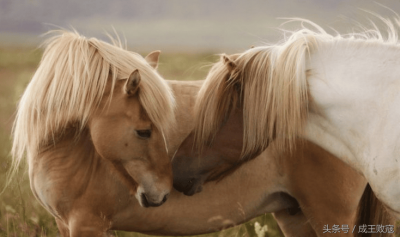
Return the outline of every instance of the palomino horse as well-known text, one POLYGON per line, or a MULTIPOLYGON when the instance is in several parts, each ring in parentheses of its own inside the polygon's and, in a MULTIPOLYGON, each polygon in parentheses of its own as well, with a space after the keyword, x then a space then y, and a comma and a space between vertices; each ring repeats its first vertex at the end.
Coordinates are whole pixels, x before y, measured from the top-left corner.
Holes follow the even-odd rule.
POLYGON ((149 63, 140 55, 125 50, 119 46, 106 43, 93 38, 87 39, 75 33, 59 31, 57 35, 47 41, 45 50, 40 65, 24 93, 20 101, 13 131, 14 138, 13 149, 13 164, 14 172, 26 152, 28 160, 31 189, 37 199, 56 219, 57 225, 64 236, 96 236, 105 234, 112 226, 125 204, 122 200, 129 202, 136 198, 140 205, 145 207, 161 205, 165 202, 172 188, 172 172, 164 135, 165 131, 174 125, 174 98, 171 89, 151 65, 155 66, 158 59, 158 51, 146 56, 149 63), (124 195, 119 195, 122 189, 124 195))
MULTIPOLYGON (((366 182, 358 174, 325 152, 324 159, 319 159, 321 149, 311 144, 308 155, 302 159, 298 159, 286 153, 277 154, 272 148, 264 152, 260 157, 241 166, 232 175, 217 183, 213 182, 206 185, 202 193, 190 198, 172 190, 168 202, 157 208, 142 208, 132 195, 129 183, 120 176, 110 160, 90 153, 95 152, 89 128, 84 128, 79 137, 75 138, 76 125, 67 127, 62 137, 57 137, 54 146, 46 148, 38 155, 30 157, 30 173, 34 174, 32 188, 43 205, 54 214, 62 236, 87 236, 106 235, 108 230, 121 230, 164 235, 185 235, 211 232, 240 223, 267 212, 275 212, 278 221, 288 236, 315 236, 315 228, 319 234, 322 230, 321 224, 349 223, 366 182), (319 179, 313 179, 319 172, 331 174, 319 179), (346 193, 348 189, 356 190, 352 194, 336 196, 339 193, 346 193), (326 218, 342 218, 336 220, 319 218, 326 212, 326 218), (297 184, 301 179, 310 180, 302 185, 297 184), (311 206, 315 202, 319 203, 318 209, 311 206), (319 198, 321 193, 331 198, 319 198), (337 215, 336 210, 344 210, 337 215), (47 189, 42 191, 43 184, 47 189), (299 203, 303 210, 298 209, 299 203), (314 184, 319 189, 313 189, 314 184), (291 215, 285 210, 290 210, 291 215)), ((178 126, 165 129, 169 154, 171 158, 185 137, 192 131, 194 126, 191 111, 202 82, 181 82, 169 81, 170 85, 176 97, 176 118, 178 126)), ((157 67, 158 53, 153 53, 146 58, 153 67, 157 67)), ((116 81, 116 85, 121 87, 119 91, 115 89, 113 100, 122 92, 123 85, 117 84, 124 81, 116 81)), ((110 144, 115 141, 107 140, 110 144)))
MULTIPOLYGON (((293 153, 285 152, 270 147, 256 158, 240 166, 228 176, 218 182, 210 182, 205 185, 202 192, 191 197, 185 196, 175 191, 171 192, 168 202, 157 208, 143 210, 135 203, 126 204, 123 217, 126 224, 125 230, 141 232, 147 234, 170 235, 189 235, 207 233, 239 224, 265 213, 273 212, 279 224, 282 228, 286 236, 321 236, 324 231, 324 225, 329 225, 330 229, 334 225, 347 225, 351 228, 354 221, 357 206, 367 181, 362 176, 338 159, 314 144, 305 142, 299 145, 293 153)), ((168 134, 168 145, 171 156, 184 138, 192 131, 194 124, 191 113, 197 93, 203 82, 183 82, 169 81, 176 97, 177 108, 176 113, 177 128, 171 130, 168 134)), ((179 170, 174 170, 178 176, 180 172, 191 171, 202 166, 212 166, 214 159, 200 160, 195 159, 184 162, 179 170)), ((351 236, 351 230, 347 233, 336 233, 337 236, 351 236)))
MULTIPOLYGON (((167 202, 160 207, 147 209, 141 208, 137 202, 133 202, 128 199, 128 191, 122 188, 114 191, 118 193, 117 215, 112 218, 112 229, 141 232, 147 234, 170 235, 187 235, 207 233, 242 223, 257 216, 274 211, 278 221, 287 236, 322 236, 324 225, 347 224, 351 227, 357 205, 366 184, 364 178, 351 168, 319 147, 310 143, 305 143, 297 148, 296 155, 292 155, 288 152, 282 152, 271 147, 255 159, 244 164, 228 176, 219 182, 211 182, 204 186, 203 192, 192 197, 188 197, 173 190, 167 202)), ((168 81, 176 97, 177 108, 175 115, 178 126, 167 131, 169 153, 171 157, 184 139, 192 130, 194 125, 191 113, 197 93, 203 82, 184 82, 168 81)), ((337 233, 336 236, 349 236, 344 233, 337 233)), ((190 170, 190 167, 185 167, 181 170, 190 170)))
MULTIPOLYGON (((397 35, 398 21, 395 26, 390 20, 382 19, 388 29, 387 41, 377 29, 345 36, 331 36, 313 22, 301 21, 312 26, 317 30, 312 30, 303 26, 301 30, 295 31, 282 43, 269 46, 255 47, 233 57, 223 56, 223 60, 212 68, 199 94, 195 109, 195 131, 193 135, 199 150, 213 143, 218 143, 217 133, 227 133, 218 139, 229 139, 221 143, 231 147, 221 155, 222 146, 214 146, 215 152, 219 152, 221 156, 233 156, 245 162, 265 150, 273 140, 279 149, 294 149, 299 136, 311 141, 327 150, 362 174, 366 178, 377 197, 396 218, 400 218, 400 145, 400 128, 397 124, 400 116, 400 55, 400 46, 397 35), (231 122, 236 124, 234 130, 222 129, 231 122), (237 145, 228 145, 232 139, 239 139, 237 145), (231 115, 238 118, 228 119, 231 115)), ((180 177, 180 186, 190 185, 199 187, 204 177, 194 177, 190 175, 180 177)))

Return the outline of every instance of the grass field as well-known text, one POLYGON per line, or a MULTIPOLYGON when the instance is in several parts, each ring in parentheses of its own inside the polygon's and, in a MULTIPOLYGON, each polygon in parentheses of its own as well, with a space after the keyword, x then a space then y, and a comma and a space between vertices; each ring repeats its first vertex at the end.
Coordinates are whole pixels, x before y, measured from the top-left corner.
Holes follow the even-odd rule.
MULTIPOLYGON (((40 60, 41 54, 40 50, 18 48, 18 49, 4 48, 0 50, 0 187, 2 191, 5 186, 6 173, 10 165, 10 156, 9 156, 11 144, 10 137, 11 129, 17 102, 24 89, 32 76, 40 60)), ((0 196, 0 237, 7 236, 59 236, 57 228, 53 217, 43 209, 33 196, 30 190, 26 165, 21 165, 18 175, 13 179, 11 183, 0 196)), ((167 79, 176 80, 196 80, 204 78, 209 68, 210 63, 215 61, 218 57, 209 52, 202 54, 162 54, 159 69, 160 73, 167 79)), ((268 225, 269 230, 266 236, 273 237, 282 236, 279 231, 273 219, 270 215, 265 215, 246 224, 223 231, 202 236, 206 237, 243 236, 256 236, 254 229, 254 224, 256 220, 262 225, 268 225)), ((135 233, 116 232, 116 235, 122 237, 143 237, 147 235, 135 233)))

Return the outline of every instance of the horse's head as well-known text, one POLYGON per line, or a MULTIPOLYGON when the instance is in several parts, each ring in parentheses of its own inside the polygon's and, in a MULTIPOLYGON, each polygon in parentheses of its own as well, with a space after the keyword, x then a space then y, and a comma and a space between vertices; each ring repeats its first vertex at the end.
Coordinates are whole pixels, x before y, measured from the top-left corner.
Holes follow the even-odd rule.
MULTIPOLYGON (((140 97, 144 97, 146 92, 142 87, 143 81, 140 70, 136 69, 131 73, 127 79, 115 80, 115 84, 113 87, 110 79, 100 105, 96 112, 91 118, 88 124, 93 143, 97 153, 103 158, 109 161, 116 172, 130 188, 141 205, 145 207, 158 206, 164 203, 167 199, 172 187, 172 173, 170 159, 167 153, 166 142, 163 132, 152 120, 142 103, 140 97)), ((146 60, 155 68, 157 65, 159 52, 157 51, 147 55, 146 60)))
POLYGON ((173 161, 174 186, 178 191, 182 191, 187 195, 192 195, 200 191, 203 183, 210 181, 218 181, 233 172, 244 162, 258 155, 261 151, 256 149, 242 157, 244 131, 243 116, 243 107, 242 84, 239 79, 240 74, 235 61, 240 55, 222 55, 220 62, 216 63, 210 71, 204 85, 201 89, 196 101, 195 112, 195 130, 184 140, 176 154, 173 161))
POLYGON ((287 46, 264 46, 250 49, 240 55, 222 56, 220 61, 211 69, 203 86, 199 92, 194 110, 195 118, 195 124, 194 133, 190 135, 180 148, 173 163, 174 177, 174 186, 179 190, 191 195, 199 190, 203 182, 220 178, 231 172, 242 163, 255 157, 267 148, 274 140, 278 149, 288 148, 292 150, 295 145, 295 139, 303 130, 307 115, 308 102, 307 95, 304 64, 301 60, 297 60, 302 54, 292 54, 288 51, 282 50, 287 46), (191 173, 182 171, 180 162, 183 162, 192 169, 191 173))
POLYGON ((14 126, 13 163, 13 173, 26 153, 31 162, 44 147, 55 145, 68 131, 77 130, 76 137, 81 136, 84 131, 89 133, 93 147, 87 147, 87 152, 108 162, 116 177, 126 184, 142 206, 157 206, 165 202, 172 187, 172 171, 164 134, 175 125, 175 102, 172 90, 156 70, 160 51, 155 51, 144 58, 139 54, 125 50, 120 41, 114 39, 114 46, 94 38, 87 39, 75 32, 55 31, 53 36, 45 44, 46 48, 39 67, 21 99, 14 126))
POLYGON ((209 181, 218 181, 231 173, 241 166, 244 160, 240 160, 243 143, 243 120, 239 109, 235 109, 224 125, 215 136, 212 143, 204 146, 201 151, 195 148, 195 132, 190 133, 184 141, 175 155, 172 163, 174 178, 174 187, 179 191, 183 192, 187 195, 192 195, 202 190, 202 184, 209 181))

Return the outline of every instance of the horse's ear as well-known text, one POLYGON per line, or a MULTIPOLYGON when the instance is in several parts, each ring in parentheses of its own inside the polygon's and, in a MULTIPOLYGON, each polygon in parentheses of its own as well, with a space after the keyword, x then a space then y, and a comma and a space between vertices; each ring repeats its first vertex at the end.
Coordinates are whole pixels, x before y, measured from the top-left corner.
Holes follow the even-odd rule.
POLYGON ((124 90, 128 96, 132 96, 138 91, 141 79, 140 74, 138 70, 139 69, 137 69, 132 72, 127 80, 125 85, 124 90))
POLYGON ((241 55, 239 54, 228 55, 224 54, 221 57, 224 63, 228 70, 228 74, 226 78, 230 85, 240 94, 242 93, 242 89, 240 81, 238 76, 239 72, 237 66, 237 64, 233 61, 235 60, 241 55))
POLYGON ((222 57, 222 59, 224 63, 227 67, 230 72, 231 72, 236 68, 236 64, 232 59, 231 57, 225 54, 223 54, 222 57))
POLYGON ((157 51, 154 51, 148 54, 145 58, 145 59, 149 64, 151 66, 155 69, 157 69, 158 66, 159 56, 161 52, 160 50, 155 50, 157 51))

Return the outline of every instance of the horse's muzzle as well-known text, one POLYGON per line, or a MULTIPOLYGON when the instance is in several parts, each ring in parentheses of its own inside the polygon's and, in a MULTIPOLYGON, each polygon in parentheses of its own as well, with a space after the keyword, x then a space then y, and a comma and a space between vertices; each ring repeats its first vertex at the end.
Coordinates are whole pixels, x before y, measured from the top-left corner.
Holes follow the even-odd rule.
POLYGON ((142 193, 141 196, 141 202, 144 208, 145 207, 156 207, 160 206, 166 202, 168 198, 169 194, 164 195, 163 200, 162 198, 161 202, 156 203, 148 199, 145 193, 142 193))

